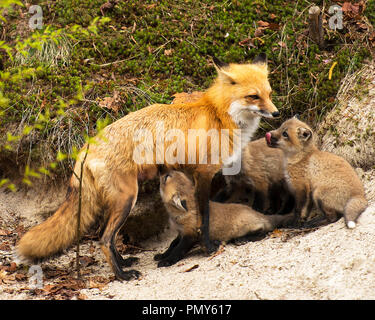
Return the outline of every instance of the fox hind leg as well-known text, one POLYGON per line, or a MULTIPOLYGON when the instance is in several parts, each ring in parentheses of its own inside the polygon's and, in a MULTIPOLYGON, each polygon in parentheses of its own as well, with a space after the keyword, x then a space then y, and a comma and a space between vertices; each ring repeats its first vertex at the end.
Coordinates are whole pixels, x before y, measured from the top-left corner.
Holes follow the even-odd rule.
POLYGON ((113 190, 111 190, 111 198, 112 202, 109 206, 110 210, 109 218, 101 239, 101 248, 117 279, 122 280, 129 280, 133 278, 137 278, 141 275, 138 271, 134 270, 123 271, 120 267, 129 266, 136 260, 132 259, 123 259, 116 248, 116 238, 119 231, 124 224, 128 215, 135 204, 137 198, 138 188, 137 180, 134 176, 133 180, 129 178, 122 182, 113 190))

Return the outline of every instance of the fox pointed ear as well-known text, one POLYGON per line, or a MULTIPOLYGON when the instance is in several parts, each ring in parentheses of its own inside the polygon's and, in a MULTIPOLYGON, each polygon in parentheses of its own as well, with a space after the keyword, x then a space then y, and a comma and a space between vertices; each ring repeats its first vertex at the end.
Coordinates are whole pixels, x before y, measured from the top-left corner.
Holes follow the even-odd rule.
POLYGON ((187 212, 188 210, 186 202, 186 200, 181 200, 180 196, 178 194, 174 194, 176 195, 173 195, 172 200, 173 204, 176 208, 181 210, 187 212))
POLYGON ((297 118, 295 119, 300 120, 300 115, 299 114, 295 114, 293 118, 297 118))
POLYGON ((307 128, 301 127, 300 126, 297 130, 299 139, 305 142, 309 141, 312 137, 313 134, 311 130, 307 128))
POLYGON ((254 64, 263 64, 267 65, 268 60, 267 59, 267 55, 265 53, 261 53, 255 57, 252 62, 254 64))
POLYGON ((217 57, 213 56, 212 58, 215 66, 217 70, 218 69, 221 69, 229 66, 229 64, 218 59, 217 57))

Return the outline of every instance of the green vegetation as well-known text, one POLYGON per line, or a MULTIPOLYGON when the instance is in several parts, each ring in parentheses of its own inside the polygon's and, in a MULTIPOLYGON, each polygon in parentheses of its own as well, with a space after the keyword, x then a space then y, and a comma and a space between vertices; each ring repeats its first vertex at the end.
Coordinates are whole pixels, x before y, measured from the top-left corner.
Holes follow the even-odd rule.
MULTIPOLYGON (((107 118, 113 121, 130 112, 146 106, 154 102, 169 103, 173 94, 177 92, 205 90, 216 75, 210 56, 216 56, 227 62, 247 62, 261 51, 267 53, 271 72, 270 79, 274 92, 274 102, 279 107, 284 119, 298 113, 313 125, 335 104, 335 97, 341 81, 346 74, 357 70, 371 53, 364 38, 368 35, 346 28, 341 31, 326 30, 327 47, 323 50, 308 39, 307 11, 311 3, 307 1, 211 1, 207 0, 193 1, 184 0, 168 1, 120 1, 112 8, 102 11, 111 21, 99 25, 97 34, 90 32, 90 25, 95 17, 101 16, 101 7, 106 0, 62 0, 57 1, 32 1, 40 4, 43 10, 44 28, 33 32, 41 34, 59 32, 54 40, 45 41, 42 48, 25 47, 29 55, 16 54, 12 61, 3 49, 2 58, 7 73, 16 74, 20 68, 33 68, 35 72, 21 81, 5 82, 3 90, 4 96, 9 102, 2 115, 0 132, 3 137, 9 131, 16 136, 18 126, 33 123, 48 109, 49 114, 44 127, 31 138, 20 139, 15 162, 14 149, 1 156, 21 166, 30 163, 40 164, 47 163, 58 152, 69 153, 74 145, 80 147, 84 143, 83 134, 95 135, 97 121, 107 118), (105 97, 113 97, 117 93, 119 108, 107 108, 101 104, 105 97), (79 24, 89 33, 71 31, 71 26, 79 24), (69 100, 63 114, 59 112, 61 103, 69 100), (338 62, 332 71, 332 79, 328 79, 329 71, 334 62, 338 62)), ((25 39, 33 34, 27 26, 28 13, 26 8, 16 6, 5 15, 7 21, 0 27, 5 35, 4 41, 13 45, 20 39, 25 39)), ((374 3, 370 2, 365 12, 370 22, 374 23, 374 3)), ((280 123, 263 124, 265 130, 280 123)), ((332 2, 320 1, 327 8, 332 2)), ((65 171, 70 168, 59 166, 65 171)), ((349 19, 344 26, 351 24, 349 19)))

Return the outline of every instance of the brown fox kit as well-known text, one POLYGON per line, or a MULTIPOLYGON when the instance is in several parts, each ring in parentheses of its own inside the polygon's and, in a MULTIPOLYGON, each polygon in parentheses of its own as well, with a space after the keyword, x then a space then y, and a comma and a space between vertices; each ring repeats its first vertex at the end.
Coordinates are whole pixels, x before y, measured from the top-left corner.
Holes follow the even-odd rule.
MULTIPOLYGON (((198 204, 194 194, 195 187, 193 183, 184 173, 177 171, 172 171, 160 177, 160 190, 162 199, 170 216, 171 226, 178 230, 178 236, 171 244, 167 251, 162 254, 155 255, 155 260, 159 260, 158 267, 172 265, 184 257, 187 252, 196 244, 199 237, 199 229, 202 220, 198 210, 198 204)), ((264 234, 278 227, 282 226, 286 227, 294 218, 293 213, 285 215, 264 215, 254 210, 248 206, 240 204, 227 204, 210 201, 210 227, 209 231, 211 239, 228 242, 230 240, 244 237, 250 234, 264 234)))
POLYGON ((237 175, 225 177, 228 187, 221 191, 215 198, 215 200, 229 202, 236 202, 245 197, 248 205, 252 206, 257 210, 263 212, 274 211, 282 212, 286 205, 291 195, 285 181, 283 166, 283 154, 281 150, 269 148, 264 138, 262 138, 248 143, 242 152, 242 161, 241 172, 237 175), (276 199, 280 202, 277 207, 271 204, 270 198, 271 196, 274 204, 276 199))
MULTIPOLYGON (((114 245, 117 234, 125 222, 127 217, 137 200, 139 182, 154 178, 158 173, 170 168, 183 170, 194 178, 197 186, 195 194, 199 204, 199 212, 202 216, 202 237, 205 248, 210 252, 215 248, 209 238, 209 200, 211 180, 226 159, 220 158, 218 164, 191 163, 190 159, 198 154, 197 149, 191 150, 187 147, 189 129, 217 130, 228 129, 228 130, 241 129, 243 144, 247 143, 258 126, 261 117, 274 117, 280 114, 271 101, 271 88, 268 81, 268 72, 265 55, 261 55, 248 64, 228 64, 216 62, 218 76, 211 87, 196 102, 173 104, 155 104, 131 113, 107 126, 96 139, 96 143, 90 145, 88 155, 83 167, 82 201, 81 228, 84 233, 104 209, 107 218, 105 227, 101 240, 101 247, 106 258, 117 278, 127 280, 139 274, 135 270, 123 271, 121 267, 126 264, 114 245), (163 158, 158 158, 173 142, 166 139, 160 143, 158 131, 161 127, 167 132, 177 129, 184 135, 184 160, 171 163, 163 158), (151 135, 140 136, 147 145, 140 154, 151 153, 151 157, 142 162, 134 160, 135 154, 141 144, 136 134, 145 130, 151 135)), ((75 173, 70 180, 67 198, 54 215, 44 222, 28 231, 19 242, 17 248, 18 254, 22 257, 34 260, 50 256, 70 246, 76 236, 76 228, 79 181, 76 176, 80 176, 81 167, 85 154, 86 146, 84 146, 75 165, 75 173)), ((212 149, 220 149, 207 143, 207 158, 210 159, 212 149)), ((230 146, 233 146, 233 137, 229 137, 230 146)))
POLYGON ((315 144, 312 129, 306 124, 300 121, 296 118, 292 118, 283 123, 279 129, 270 132, 266 134, 266 139, 269 146, 274 148, 278 148, 282 150, 284 154, 284 166, 285 174, 288 184, 296 199, 296 207, 295 209, 296 219, 307 219, 314 204, 324 215, 323 219, 319 219, 308 223, 309 226, 315 226, 337 221, 343 215, 348 228, 354 228, 358 218, 368 205, 365 195, 364 188, 360 180, 354 170, 347 161, 340 157, 331 153, 320 151, 315 144))

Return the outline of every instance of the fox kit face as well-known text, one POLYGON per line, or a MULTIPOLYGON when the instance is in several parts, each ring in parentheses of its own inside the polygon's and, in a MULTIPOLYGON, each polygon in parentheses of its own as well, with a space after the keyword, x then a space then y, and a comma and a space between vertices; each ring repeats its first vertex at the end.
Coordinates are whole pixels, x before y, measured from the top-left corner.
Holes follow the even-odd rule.
POLYGON ((218 79, 221 83, 221 91, 230 93, 229 102, 230 106, 228 112, 234 121, 239 125, 248 123, 249 119, 256 117, 266 117, 270 118, 279 116, 279 112, 271 100, 271 94, 272 90, 268 80, 268 69, 265 55, 260 55, 250 64, 226 64, 215 61, 217 70, 219 75, 218 79))
POLYGON ((284 151, 285 155, 293 155, 306 149, 313 145, 313 133, 310 127, 306 124, 300 121, 296 118, 293 118, 286 121, 276 130, 267 133, 265 138, 269 147, 278 148, 284 151))
POLYGON ((176 171, 172 171, 165 174, 160 177, 160 191, 162 199, 164 203, 167 207, 167 209, 178 210, 182 212, 187 212, 192 208, 188 208, 188 202, 191 207, 191 201, 189 201, 188 196, 189 195, 194 198, 194 186, 191 180, 187 177, 182 172, 176 171))

